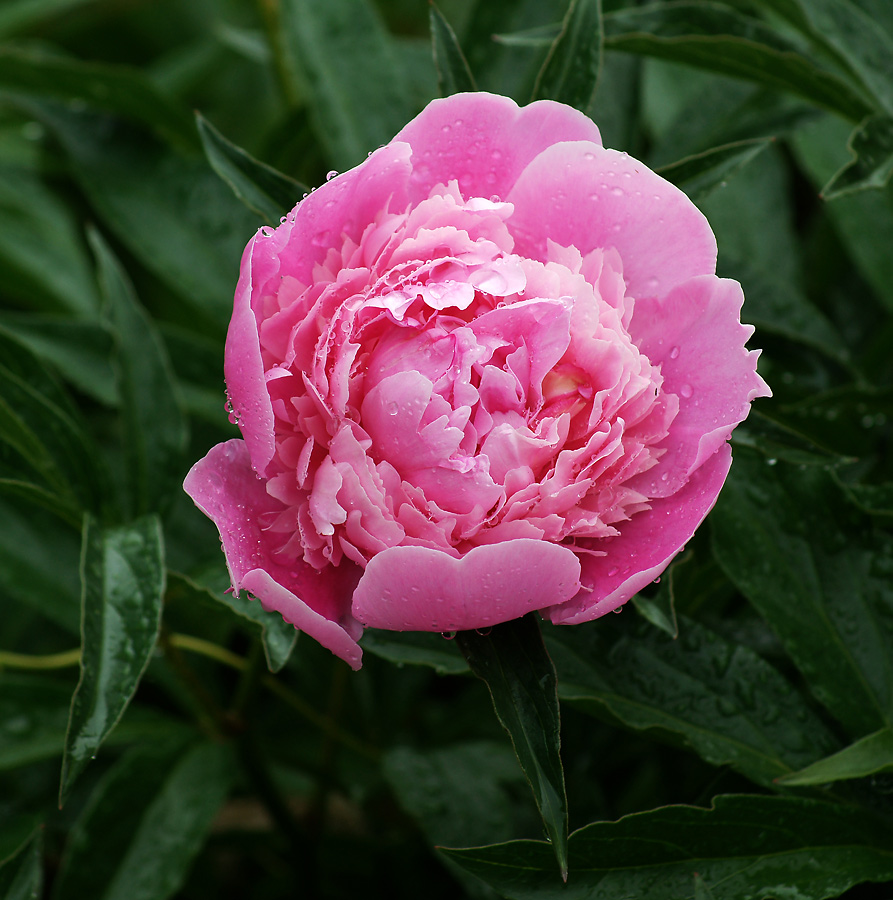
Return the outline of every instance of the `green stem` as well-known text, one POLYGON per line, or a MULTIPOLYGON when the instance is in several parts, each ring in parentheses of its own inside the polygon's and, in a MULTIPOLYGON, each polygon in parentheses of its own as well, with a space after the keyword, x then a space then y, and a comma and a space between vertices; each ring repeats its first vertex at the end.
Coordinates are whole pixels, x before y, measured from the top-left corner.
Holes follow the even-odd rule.
POLYGON ((43 655, 31 655, 0 651, 0 670, 6 668, 32 670, 49 670, 76 666, 80 663, 81 652, 79 648, 53 654, 43 655))

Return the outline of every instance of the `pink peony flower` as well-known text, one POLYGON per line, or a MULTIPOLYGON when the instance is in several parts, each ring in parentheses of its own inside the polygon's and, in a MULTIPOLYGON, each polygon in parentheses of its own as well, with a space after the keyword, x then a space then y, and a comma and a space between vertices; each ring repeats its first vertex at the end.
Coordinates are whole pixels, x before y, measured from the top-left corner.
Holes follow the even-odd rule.
POLYGON ((547 100, 521 108, 507 98, 477 92, 434 101, 387 145, 306 197, 276 229, 262 228, 245 248, 226 347, 225 370, 231 407, 244 437, 217 446, 190 471, 184 488, 219 528, 232 581, 358 669, 363 626, 397 630, 448 631, 492 626, 536 610, 555 623, 587 622, 620 606, 664 570, 712 508, 731 463, 728 438, 755 398, 770 393, 756 371, 757 352, 744 349, 752 330, 738 321, 743 297, 739 283, 715 277, 715 239, 704 217, 682 192, 624 153, 603 149, 596 125, 574 109, 547 100))

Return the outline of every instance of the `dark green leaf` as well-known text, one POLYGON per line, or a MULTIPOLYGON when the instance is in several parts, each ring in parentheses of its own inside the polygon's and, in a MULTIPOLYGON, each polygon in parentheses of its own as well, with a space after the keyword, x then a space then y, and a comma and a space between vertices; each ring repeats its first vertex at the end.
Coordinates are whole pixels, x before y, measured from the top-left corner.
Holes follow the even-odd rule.
POLYGON ((804 435, 789 427, 778 422, 760 410, 751 410, 746 421, 736 428, 732 437, 733 445, 745 447, 758 451, 769 459, 782 460, 800 465, 831 465, 850 460, 820 446, 804 435))
POLYGON ((877 115, 864 120, 853 132, 848 142, 848 148, 854 157, 822 190, 823 198, 830 201, 842 196, 870 188, 883 188, 888 182, 893 171, 893 118, 887 115, 877 115))
POLYGON ((711 149, 657 169, 658 174, 672 183, 683 188, 692 200, 698 200, 706 196, 716 188, 722 185, 771 143, 771 138, 758 138, 738 142, 711 149))
POLYGON ((240 625, 245 626, 263 642, 268 668, 274 672, 280 671, 288 660, 297 642, 298 631, 277 613, 265 611, 258 600, 250 600, 245 596, 237 596, 231 591, 226 590, 229 586, 227 576, 221 580, 227 583, 213 586, 209 584, 198 584, 188 577, 178 573, 168 573, 168 602, 183 598, 188 604, 203 603, 213 607, 217 613, 221 604, 235 614, 240 625))
POLYGON ((533 99, 550 99, 565 103, 582 111, 587 111, 595 94, 601 69, 604 36, 602 23, 601 0, 572 0, 562 24, 561 30, 550 47, 548 55, 539 73, 533 92, 533 99))
POLYGON ((94 315, 98 305, 97 293, 77 222, 70 209, 35 176, 22 169, 4 166, 0 171, 0 271, 5 294, 32 308, 38 307, 84 315, 94 315))
POLYGON ((535 613, 497 626, 485 634, 469 631, 458 632, 455 640, 474 673, 487 684, 497 716, 511 738, 520 764, 531 786, 562 875, 567 875, 567 838, 568 818, 563 769, 560 756, 560 721, 555 668, 545 648, 535 613))
POLYGON ((315 128, 329 155, 340 170, 360 163, 369 152, 388 142, 412 116, 408 88, 394 45, 372 4, 366 0, 329 0, 325 4, 307 0, 285 0, 280 4, 283 38, 298 89, 309 105, 315 128))
POLYGON ((441 96, 445 97, 455 93, 473 91, 477 90, 474 79, 454 31, 437 7, 432 2, 429 9, 430 27, 433 55, 438 75, 438 83, 441 96))
POLYGON ((639 900, 693 900, 710 892, 724 900, 774 900, 784 897, 820 900, 837 896, 857 883, 893 879, 893 850, 890 845, 888 824, 873 818, 863 810, 791 797, 719 796, 710 810, 683 806, 673 806, 628 816, 614 823, 598 822, 575 832, 570 839, 571 873, 565 886, 550 869, 548 845, 526 840, 471 850, 444 850, 440 851, 505 896, 519 900, 608 900, 623 898, 639 900))
POLYGON ((116 113, 146 124, 163 137, 187 148, 194 148, 197 142, 188 114, 165 97, 139 72, 129 68, 77 61, 39 51, 14 47, 0 48, 0 90, 84 102, 101 109, 116 113))
POLYGON ((449 641, 439 634, 422 632, 393 632, 370 629, 365 631, 361 641, 363 649, 398 665, 420 665, 432 667, 438 674, 461 674, 469 671, 468 665, 463 657, 458 653, 454 642, 449 641))
POLYGON ((184 880, 191 863, 204 842, 213 819, 230 786, 233 771, 228 747, 206 742, 184 752, 181 744, 155 744, 140 745, 121 759, 101 782, 71 833, 54 900, 165 900, 176 892, 184 880))
POLYGON ((893 579, 893 538, 872 527, 871 521, 852 505, 832 475, 816 467, 796 467, 740 451, 711 518, 714 552, 721 566, 772 627, 822 703, 841 721, 851 736, 861 736, 893 723, 893 579))
POLYGON ((233 293, 242 251, 260 223, 233 195, 203 159, 186 158, 159 145, 144 132, 125 127, 122 123, 35 101, 26 106, 56 133, 70 157, 76 178, 99 215, 124 245, 186 304, 177 311, 181 320, 188 321, 194 330, 222 332, 231 313, 233 293))
POLYGON ((103 528, 88 518, 84 530, 82 564, 82 647, 81 676, 73 698, 62 769, 60 801, 64 800, 73 782, 118 722, 136 690, 154 649, 159 631, 165 576, 161 528, 157 516, 147 516, 123 527, 103 528))
POLYGON ((130 495, 130 516, 137 516, 164 508, 174 493, 181 490, 183 471, 182 459, 187 440, 187 426, 175 388, 175 381, 166 349, 153 323, 136 298, 130 280, 99 232, 91 230, 90 241, 96 257, 108 324, 114 343, 113 359, 125 428, 125 452, 128 468, 128 484, 130 495))
POLYGON ((16 817, 15 821, 3 822, 0 831, 0 865, 4 864, 16 857, 32 840, 35 830, 39 825, 42 818, 32 815, 23 814, 16 817))
POLYGON ((778 783, 788 786, 822 785, 837 781, 863 777, 883 772, 893 771, 893 729, 886 728, 865 737, 833 755, 814 763, 802 770, 778 779, 778 783))
POLYGON ((801 54, 796 46, 759 21, 714 3, 681 1, 622 10, 604 16, 606 48, 660 58, 740 78, 799 96, 823 108, 835 111, 855 122, 872 112, 870 105, 842 79, 814 64, 801 54))
POLYGON ((43 882, 42 849, 42 834, 38 831, 27 845, 11 860, 4 864, 0 863, 0 900, 38 900, 42 896, 43 882))
POLYGON ((730 765, 759 784, 771 785, 777 777, 794 771, 837 748, 834 740, 804 702, 804 698, 775 669, 747 647, 729 641, 691 620, 680 616, 677 640, 641 622, 612 641, 612 635, 620 626, 601 621, 583 627, 550 629, 546 643, 558 669, 560 697, 583 710, 635 729, 654 729, 672 739, 681 740, 714 766, 730 765))
POLYGON ((269 166, 257 160, 245 151, 228 140, 200 114, 196 112, 196 122, 208 161, 214 170, 248 208, 274 226, 307 194, 309 188, 269 166))
POLYGON ((5 37, 35 25, 40 24, 54 16, 90 2, 92 0, 6 0, 0 12, 0 36, 5 37))
POLYGON ((847 484, 843 482, 843 488, 852 499, 862 510, 875 515, 893 516, 893 484, 889 483, 877 485, 847 484))

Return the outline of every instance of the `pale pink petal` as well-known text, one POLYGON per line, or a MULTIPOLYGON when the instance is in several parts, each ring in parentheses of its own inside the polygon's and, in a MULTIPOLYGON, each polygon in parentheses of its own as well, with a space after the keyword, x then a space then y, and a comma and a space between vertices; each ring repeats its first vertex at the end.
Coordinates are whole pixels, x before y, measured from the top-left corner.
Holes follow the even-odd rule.
POLYGON ((594 542, 592 548, 605 551, 604 557, 581 553, 581 590, 574 599, 562 606, 554 606, 542 613, 557 624, 577 624, 597 618, 620 606, 662 573, 673 558, 684 547, 715 503, 731 465, 731 451, 728 444, 723 444, 709 460, 697 470, 679 492, 670 497, 652 501, 650 510, 640 512, 622 524, 618 537, 594 542))
POLYGON ((637 302, 630 328, 633 339, 653 364, 660 364, 664 391, 679 396, 679 410, 660 446, 667 449, 658 466, 636 480, 633 486, 650 496, 669 496, 728 439, 734 427, 747 417, 752 399, 769 395, 769 389, 756 370, 759 351, 748 351, 744 346, 754 329, 740 323, 739 316, 744 297, 740 285, 734 281, 703 275, 679 285, 664 299, 644 299, 637 302))
POLYGON ((432 187, 456 180, 464 197, 498 197, 504 199, 525 167, 546 148, 559 141, 586 141, 601 145, 597 126, 585 115, 570 107, 550 101, 538 101, 520 109, 510 98, 480 92, 456 95, 432 102, 396 136, 395 140, 408 142, 413 148, 412 200, 418 201, 427 197, 432 187))
POLYGON ((566 601, 578 592, 580 564, 575 554, 566 547, 537 540, 523 538, 474 548, 459 560, 439 551, 421 547, 395 547, 379 553, 369 562, 354 594, 353 615, 367 626, 391 630, 446 631, 484 628, 520 617, 530 611, 566 601))
POLYGON ((696 275, 715 273, 716 243, 707 220, 683 192, 628 155, 586 142, 556 144, 545 150, 527 166, 506 198, 516 208, 508 224, 516 240, 515 253, 547 261, 549 241, 576 248, 584 256, 597 248, 618 250, 628 293, 635 298, 664 295, 675 285, 696 275))
POLYGON ((361 655, 356 642, 362 629, 350 614, 350 598, 360 573, 359 568, 347 562, 318 571, 299 559, 287 566, 275 560, 272 539, 263 526, 264 520, 283 511, 283 505, 269 495, 252 470, 247 446, 242 440, 232 440, 213 447, 205 457, 193 466, 185 479, 184 488, 199 509, 213 521, 219 530, 233 589, 248 590, 260 599, 265 608, 279 611, 287 621, 309 634, 355 668, 359 668, 361 655))

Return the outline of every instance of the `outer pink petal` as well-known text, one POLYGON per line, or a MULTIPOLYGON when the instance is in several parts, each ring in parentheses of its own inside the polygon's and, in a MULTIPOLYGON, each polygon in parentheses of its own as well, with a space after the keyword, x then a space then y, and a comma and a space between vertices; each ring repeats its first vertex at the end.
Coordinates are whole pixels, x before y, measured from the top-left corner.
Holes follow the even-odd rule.
POLYGON ((559 141, 586 141, 601 145, 598 128, 588 117, 570 107, 550 101, 538 101, 520 109, 512 99, 482 92, 453 95, 447 98, 433 101, 395 137, 395 141, 407 141, 413 148, 412 199, 416 202, 427 197, 432 187, 456 179, 464 196, 497 196, 504 199, 525 167, 543 150, 559 141))
POLYGON ((270 514, 281 513, 282 503, 269 496, 251 468, 248 449, 243 441, 233 440, 216 446, 189 471, 183 487, 196 504, 215 524, 219 531, 233 587, 237 591, 244 588, 259 598, 264 608, 279 611, 286 620, 308 634, 356 669, 361 665, 361 653, 357 641, 363 629, 350 614, 350 597, 360 573, 359 568, 349 563, 319 571, 299 560, 286 567, 275 561, 268 534, 259 524, 270 514))
POLYGON ((628 293, 634 297, 663 296, 675 285, 697 275, 715 273, 716 242, 707 220, 683 192, 628 155, 585 142, 558 144, 547 149, 529 164, 506 199, 516 206, 508 225, 516 241, 515 253, 547 261, 547 239, 564 246, 574 245, 584 256, 595 248, 616 248, 620 255, 628 293))
POLYGON ((760 351, 748 351, 744 345, 754 328, 740 323, 739 316, 744 297, 738 282, 703 275, 679 285, 664 299, 647 298, 637 302, 630 326, 632 339, 653 363, 660 364, 664 389, 680 397, 680 408, 667 437, 661 444, 666 450, 658 465, 634 482, 633 486, 649 496, 669 496, 728 439, 734 427, 746 418, 753 398, 771 394, 768 387, 755 370, 760 351))
POLYGON ((579 590, 580 562, 569 548, 534 539, 515 539, 496 544, 475 547, 459 560, 440 551, 421 547, 396 547, 380 552, 369 562, 354 594, 353 615, 366 625, 389 630, 446 631, 485 628, 520 617, 528 612, 570 599, 579 590))
POLYGON ((619 607, 650 582, 659 576, 694 533, 714 504, 731 466, 731 449, 725 443, 705 464, 694 473, 688 483, 672 497, 652 501, 650 510, 639 513, 619 525, 620 535, 609 542, 598 542, 595 546, 606 551, 606 556, 583 555, 581 581, 583 588, 568 604, 554 606, 543 613, 556 624, 577 624, 597 618, 619 607))

